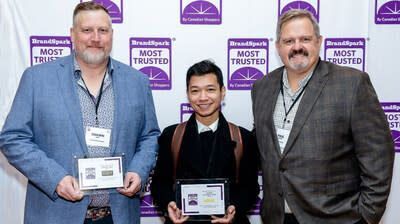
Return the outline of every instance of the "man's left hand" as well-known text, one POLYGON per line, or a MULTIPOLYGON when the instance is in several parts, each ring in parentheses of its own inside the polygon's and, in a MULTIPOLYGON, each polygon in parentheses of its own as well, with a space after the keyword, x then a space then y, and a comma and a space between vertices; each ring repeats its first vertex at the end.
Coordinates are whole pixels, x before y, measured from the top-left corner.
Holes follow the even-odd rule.
POLYGON ((118 191, 122 194, 126 196, 131 197, 138 191, 140 190, 141 186, 141 179, 139 175, 137 173, 133 172, 127 172, 124 179, 124 187, 122 188, 117 188, 118 191))
POLYGON ((212 219, 211 223, 232 223, 232 221, 234 217, 236 211, 235 210, 235 206, 231 205, 227 208, 225 216, 221 218, 215 216, 211 216, 213 220, 212 219))

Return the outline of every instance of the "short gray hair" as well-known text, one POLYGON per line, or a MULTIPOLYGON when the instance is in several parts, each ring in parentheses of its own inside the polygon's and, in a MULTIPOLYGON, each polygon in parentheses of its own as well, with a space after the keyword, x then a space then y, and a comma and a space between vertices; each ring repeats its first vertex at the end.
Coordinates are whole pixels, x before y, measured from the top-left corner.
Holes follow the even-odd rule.
POLYGON ((282 25, 287 22, 294 19, 304 18, 308 18, 311 22, 313 26, 314 32, 317 39, 318 40, 320 36, 320 32, 319 25, 316 20, 314 16, 308 11, 306 10, 297 9, 293 9, 288 11, 287 11, 283 14, 281 16, 278 21, 276 29, 276 42, 280 42, 281 31, 282 25))
POLYGON ((105 12, 108 16, 110 19, 110 27, 112 24, 109 12, 107 8, 106 8, 102 5, 96 2, 92 1, 87 1, 89 2, 82 2, 77 5, 74 10, 73 15, 73 26, 75 27, 78 14, 83 11, 92 11, 101 10, 105 12))

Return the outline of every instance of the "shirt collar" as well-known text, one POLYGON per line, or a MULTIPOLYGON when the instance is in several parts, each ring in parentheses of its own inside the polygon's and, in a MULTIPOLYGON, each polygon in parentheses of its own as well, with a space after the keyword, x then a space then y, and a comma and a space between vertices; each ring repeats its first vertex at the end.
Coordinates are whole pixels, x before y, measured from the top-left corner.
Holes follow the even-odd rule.
POLYGON ((218 127, 219 117, 216 121, 211 124, 212 125, 207 126, 201 123, 201 122, 196 119, 197 126, 198 128, 198 132, 199 134, 203 132, 210 131, 215 132, 217 129, 218 127))
MULTIPOLYGON (((313 72, 315 68, 309 72, 306 77, 299 81, 299 89, 295 92, 297 92, 303 88, 305 86, 312 76, 313 72)), ((290 86, 288 82, 288 80, 287 69, 285 68, 284 67, 282 79, 283 85, 286 89, 291 91, 290 86)))
MULTIPOLYGON (((75 79, 79 80, 81 77, 81 70, 78 64, 74 53, 73 61, 74 69, 74 73, 75 79)), ((111 58, 110 56, 107 66, 107 71, 108 71, 106 75, 106 76, 110 75, 111 76, 113 72, 114 68, 111 58)))

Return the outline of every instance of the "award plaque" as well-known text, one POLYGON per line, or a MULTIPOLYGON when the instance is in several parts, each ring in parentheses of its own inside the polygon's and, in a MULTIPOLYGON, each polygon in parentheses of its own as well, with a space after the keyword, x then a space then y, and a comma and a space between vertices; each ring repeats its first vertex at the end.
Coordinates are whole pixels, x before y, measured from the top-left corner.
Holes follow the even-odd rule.
POLYGON ((115 193, 112 191, 119 192, 115 189, 123 186, 123 179, 124 175, 122 167, 122 157, 106 157, 102 158, 74 158, 74 176, 78 183, 78 189, 75 189, 81 191, 85 194, 96 194, 97 190, 108 191, 108 193, 115 193))
POLYGON ((215 215, 217 216, 221 215, 223 216, 227 207, 229 206, 229 180, 225 178, 219 178, 215 179, 176 179, 176 201, 177 205, 181 210, 184 216, 188 215, 190 220, 211 220, 211 215, 215 215))

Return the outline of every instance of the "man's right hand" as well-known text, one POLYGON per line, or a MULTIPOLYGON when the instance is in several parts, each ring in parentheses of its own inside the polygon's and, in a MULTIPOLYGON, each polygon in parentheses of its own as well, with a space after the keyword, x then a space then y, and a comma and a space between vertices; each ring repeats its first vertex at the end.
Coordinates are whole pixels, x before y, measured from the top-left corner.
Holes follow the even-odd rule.
POLYGON ((61 197, 69 201, 78 201, 82 199, 83 198, 83 194, 81 191, 77 190, 75 190, 75 187, 77 187, 77 183, 72 176, 68 175, 67 174, 58 184, 56 190, 57 194, 61 197))
POLYGON ((182 211, 179 209, 174 201, 171 201, 168 205, 168 214, 171 221, 175 224, 180 224, 185 222, 190 217, 188 216, 182 216, 182 211))

